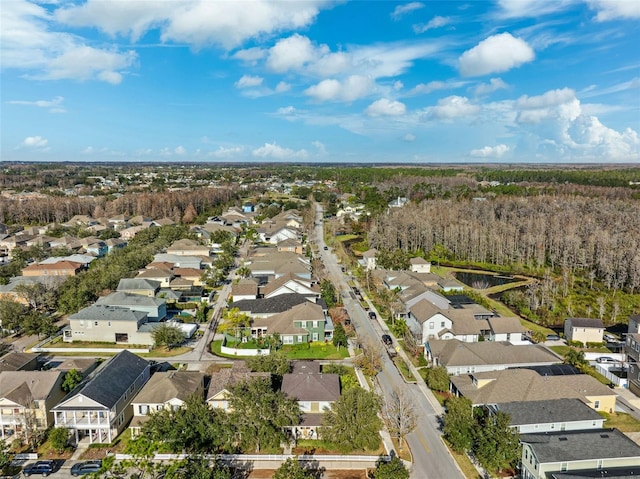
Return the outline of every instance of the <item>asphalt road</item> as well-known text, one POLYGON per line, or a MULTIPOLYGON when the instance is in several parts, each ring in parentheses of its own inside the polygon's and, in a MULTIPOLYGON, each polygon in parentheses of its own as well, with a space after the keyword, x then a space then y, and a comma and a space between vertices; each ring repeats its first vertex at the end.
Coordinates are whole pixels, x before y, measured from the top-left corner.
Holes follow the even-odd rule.
MULTIPOLYGON (((405 383, 397 369, 385 353, 382 371, 377 376, 379 386, 383 395, 390 395, 393 390, 404 390, 413 400, 416 407, 418 422, 416 429, 406 438, 413 456, 413 464, 411 477, 417 479, 449 479, 464 478, 457 465, 441 440, 438 419, 433 408, 418 386, 405 383)), ((358 339, 371 338, 379 342, 382 348, 381 338, 382 330, 377 322, 372 322, 358 301, 349 294, 351 290, 335 256, 328 250, 324 250, 322 221, 323 212, 320 205, 316 205, 316 225, 314 231, 315 240, 319 247, 321 259, 327 271, 327 275, 343 298, 345 306, 357 331, 358 339)))

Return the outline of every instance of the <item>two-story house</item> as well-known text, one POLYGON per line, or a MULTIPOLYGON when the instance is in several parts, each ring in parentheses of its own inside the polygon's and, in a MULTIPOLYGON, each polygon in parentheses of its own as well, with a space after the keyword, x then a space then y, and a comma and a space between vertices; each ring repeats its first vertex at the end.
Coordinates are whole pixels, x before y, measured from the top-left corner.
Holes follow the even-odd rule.
POLYGON ((302 423, 291 428, 294 437, 302 439, 318 439, 318 428, 321 424, 323 412, 331 408, 332 404, 340 398, 340 380, 337 374, 321 374, 319 363, 313 362, 296 362, 292 373, 283 375, 281 391, 291 398, 297 400, 303 415, 302 423))
POLYGON ((564 336, 567 341, 576 341, 581 342, 584 346, 588 343, 599 343, 603 342, 604 326, 602 320, 590 318, 566 318, 564 324, 564 336))
POLYGON ((182 407, 190 396, 195 395, 204 400, 204 374, 193 371, 170 371, 166 372, 156 372, 140 391, 132 401, 133 413, 133 418, 129 426, 133 437, 139 435, 142 426, 148 419, 151 412, 167 409, 176 409, 182 407))
POLYGON ((132 417, 131 402, 150 377, 150 366, 147 361, 126 350, 124 350, 104 363, 84 380, 57 405, 52 409, 55 420, 55 426, 69 429, 76 445, 84 438, 88 438, 89 443, 111 443, 121 433, 132 417))
POLYGON ((604 429, 600 430, 564 431, 521 435, 520 440, 522 444, 521 477, 525 479, 547 479, 553 477, 633 477, 640 472, 640 447, 628 437, 616 429, 604 429), (635 468, 635 474, 630 468, 635 468))
POLYGON ((275 333, 279 334, 283 344, 298 344, 316 341, 320 341, 331 340, 333 333, 333 325, 329 317, 325 316, 322 306, 318 304, 313 303, 307 302, 297 305, 287 311, 265 318, 258 318, 254 319, 251 325, 251 333, 253 337, 260 337, 270 335, 275 333))
POLYGON ((250 380, 257 377, 260 377, 270 381, 271 377, 270 373, 264 372, 252 372, 245 366, 244 362, 234 362, 231 368, 222 368, 218 371, 212 373, 211 378, 206 396, 206 401, 211 407, 221 409, 226 411, 230 411, 230 406, 229 402, 230 392, 233 386, 239 383, 250 380))
POLYGON ((155 297, 159 291, 161 286, 161 282, 142 278, 124 278, 119 281, 117 288, 118 293, 119 292, 140 295, 142 296, 155 297))
POLYGON ((52 409, 65 395, 61 387, 65 373, 61 371, 2 371, 0 375, 0 439, 11 439, 15 437, 28 435, 32 431, 44 431, 54 423, 52 409))
POLYGON ((166 303, 164 299, 117 291, 106 296, 98 298, 95 305, 113 306, 127 308, 133 311, 143 312, 147 314, 147 321, 154 322, 161 321, 166 318, 167 313, 166 308, 166 303))
POLYGON ((625 350, 628 366, 628 384, 629 390, 638 396, 640 396, 640 333, 636 332, 629 332, 626 337, 625 350))
POLYGON ((182 239, 174 242, 171 246, 167 248, 167 253, 182 256, 209 256, 210 252, 210 248, 208 246, 199 244, 195 241, 188 239, 182 239))

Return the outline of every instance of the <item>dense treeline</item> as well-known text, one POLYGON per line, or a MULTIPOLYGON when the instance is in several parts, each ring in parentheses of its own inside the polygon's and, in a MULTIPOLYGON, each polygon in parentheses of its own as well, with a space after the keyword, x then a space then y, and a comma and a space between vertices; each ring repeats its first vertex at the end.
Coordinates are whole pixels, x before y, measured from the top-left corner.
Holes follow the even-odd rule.
POLYGON ((549 267, 556 270, 573 272, 579 269, 600 280, 607 289, 625 289, 632 293, 640 288, 640 225, 637 221, 640 210, 640 201, 602 201, 596 198, 557 195, 522 198, 507 196, 501 196, 489 201, 452 201, 439 199, 404 206, 374 219, 369 236, 369 243, 373 247, 391 250, 398 248, 407 252, 422 251, 442 259, 508 266, 524 267, 536 271, 549 267))
POLYGON ((25 199, 19 199, 0 197, 0 222, 11 224, 42 224, 66 222, 75 215, 91 215, 96 218, 113 216, 121 214, 133 216, 140 215, 157 219, 168 217, 179 223, 187 211, 195 211, 195 215, 217 205, 228 202, 237 197, 237 190, 234 186, 223 188, 203 188, 191 191, 172 191, 136 193, 128 193, 116 198, 110 197, 64 197, 42 196, 25 199))
POLYGON ((502 183, 511 183, 530 182, 560 184, 568 183, 572 184, 611 187, 626 187, 632 182, 640 182, 640 172, 637 168, 619 169, 606 169, 585 168, 581 169, 494 169, 481 171, 474 175, 480 181, 498 181, 502 183))

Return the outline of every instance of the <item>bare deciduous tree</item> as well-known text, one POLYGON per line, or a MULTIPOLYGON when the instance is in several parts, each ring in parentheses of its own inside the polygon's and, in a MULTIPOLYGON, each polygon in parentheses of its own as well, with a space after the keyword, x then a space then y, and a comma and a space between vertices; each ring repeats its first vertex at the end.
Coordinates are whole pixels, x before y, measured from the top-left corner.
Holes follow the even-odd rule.
POLYGON ((383 421, 391 436, 398 438, 399 449, 402 450, 403 443, 406 436, 414 430, 417 424, 417 416, 414 403, 404 390, 394 389, 390 395, 384 396, 381 411, 383 421))

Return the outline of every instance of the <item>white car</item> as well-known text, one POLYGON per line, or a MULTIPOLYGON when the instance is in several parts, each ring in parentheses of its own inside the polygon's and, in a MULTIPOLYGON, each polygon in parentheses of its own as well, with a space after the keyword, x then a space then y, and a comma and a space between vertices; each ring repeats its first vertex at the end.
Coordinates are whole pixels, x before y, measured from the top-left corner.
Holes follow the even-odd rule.
POLYGON ((605 356, 601 356, 603 357, 598 357, 596 360, 596 362, 601 363, 615 363, 620 362, 615 359, 611 357, 605 356))

